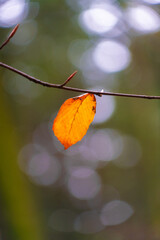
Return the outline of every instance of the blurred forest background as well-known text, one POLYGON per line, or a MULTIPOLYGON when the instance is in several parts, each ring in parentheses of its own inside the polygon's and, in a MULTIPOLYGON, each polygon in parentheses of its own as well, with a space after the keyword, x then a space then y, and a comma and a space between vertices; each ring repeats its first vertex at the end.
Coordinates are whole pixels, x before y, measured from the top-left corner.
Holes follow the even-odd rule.
MULTIPOLYGON (((86 136, 78 143, 65 151, 52 132, 53 121, 61 105, 66 99, 77 95, 77 93, 62 90, 47 88, 37 85, 6 69, 0 68, 0 75, 0 232, 0 240, 62 240, 66 239, 87 240, 160 240, 160 101, 103 96, 97 99, 97 114, 86 136)), ((5 63, 42 80, 53 83, 62 83, 73 71, 78 70, 78 74, 70 81, 69 86, 99 90, 103 89, 108 91, 152 95, 160 95, 160 0, 154 0, 51 0, 40 1, 14 0, 0 0, 0 38, 1 44, 16 24, 20 22, 20 27, 11 41, 0 53, 0 61, 5 63)))

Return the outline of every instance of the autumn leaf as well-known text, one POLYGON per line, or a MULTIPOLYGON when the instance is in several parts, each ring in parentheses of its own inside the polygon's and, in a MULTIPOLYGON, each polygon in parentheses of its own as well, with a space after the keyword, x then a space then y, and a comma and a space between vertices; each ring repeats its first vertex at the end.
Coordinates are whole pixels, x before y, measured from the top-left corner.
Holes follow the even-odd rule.
POLYGON ((90 125, 94 118, 94 116, 96 112, 96 99, 94 95, 95 94, 90 94, 88 93, 83 95, 66 100, 61 107, 54 121, 53 126, 53 130, 55 135, 58 139, 64 146, 65 149, 69 148, 72 145, 76 143, 81 140, 86 133, 90 125))

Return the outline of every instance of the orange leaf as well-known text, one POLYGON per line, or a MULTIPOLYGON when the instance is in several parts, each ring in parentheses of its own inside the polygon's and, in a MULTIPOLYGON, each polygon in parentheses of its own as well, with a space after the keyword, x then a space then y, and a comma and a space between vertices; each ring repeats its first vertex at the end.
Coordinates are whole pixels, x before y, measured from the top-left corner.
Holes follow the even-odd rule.
POLYGON ((96 110, 96 99, 94 95, 92 94, 86 94, 66 100, 61 107, 54 121, 53 125, 53 129, 54 133, 58 139, 64 146, 65 149, 69 148, 72 145, 76 143, 81 140, 86 133, 88 129, 91 122, 93 121, 96 110))

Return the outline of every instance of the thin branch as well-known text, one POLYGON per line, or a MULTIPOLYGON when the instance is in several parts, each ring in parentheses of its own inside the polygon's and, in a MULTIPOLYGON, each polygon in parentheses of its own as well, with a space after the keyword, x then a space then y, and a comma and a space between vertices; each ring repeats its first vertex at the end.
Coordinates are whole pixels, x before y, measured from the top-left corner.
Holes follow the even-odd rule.
POLYGON ((0 47, 0 50, 6 45, 15 34, 19 26, 19 24, 17 24, 13 30, 11 32, 8 37, 0 47))
MULTIPOLYGON (((54 84, 46 82, 44 82, 27 74, 1 62, 0 61, 0 66, 7 69, 12 71, 24 77, 33 82, 46 87, 53 88, 57 88, 66 90, 71 91, 85 93, 89 93, 94 94, 99 96, 106 95, 115 96, 126 97, 135 98, 152 99, 160 99, 160 96, 141 95, 135 94, 116 93, 112 92, 105 92, 89 90, 85 89, 81 89, 77 88, 69 87, 59 84, 54 84)), ((68 80, 64 81, 67 82, 67 81, 68 80)))
POLYGON ((65 86, 75 75, 77 72, 76 70, 75 72, 71 74, 63 84, 61 84, 61 87, 65 86))

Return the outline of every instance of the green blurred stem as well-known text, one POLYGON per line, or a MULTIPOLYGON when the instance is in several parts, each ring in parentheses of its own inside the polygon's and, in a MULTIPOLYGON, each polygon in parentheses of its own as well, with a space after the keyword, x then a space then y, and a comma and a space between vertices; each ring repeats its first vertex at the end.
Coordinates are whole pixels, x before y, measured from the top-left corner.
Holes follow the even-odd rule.
POLYGON ((0 111, 1 115, 0 122, 1 135, 0 142, 0 190, 1 198, 3 205, 3 212, 5 220, 6 225, 8 230, 7 237, 8 239, 23 240, 44 240, 41 228, 42 228, 40 218, 34 202, 33 197, 28 185, 18 167, 17 160, 18 151, 17 134, 16 130, 13 125, 13 122, 10 115, 8 114, 8 110, 2 90, 0 89, 0 111))

